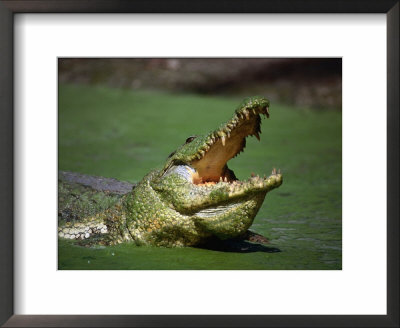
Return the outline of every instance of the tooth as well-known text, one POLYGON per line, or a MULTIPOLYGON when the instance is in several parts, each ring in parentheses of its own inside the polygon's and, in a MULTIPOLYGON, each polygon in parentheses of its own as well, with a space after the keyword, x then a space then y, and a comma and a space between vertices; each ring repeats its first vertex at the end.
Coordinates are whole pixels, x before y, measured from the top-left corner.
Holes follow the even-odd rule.
POLYGON ((230 138, 230 132, 227 132, 227 137, 230 138))
POLYGON ((206 153, 202 150, 200 150, 200 153, 203 158, 205 154, 206 153))
POLYGON ((260 141, 260 137, 258 132, 257 132, 254 134, 259 141, 260 141))
POLYGON ((253 113, 255 116, 256 112, 256 111, 253 107, 253 113))
POLYGON ((228 182, 226 175, 224 178, 224 182, 228 182))
POLYGON ((219 179, 219 182, 223 182, 223 180, 222 175, 219 179))
POLYGON ((221 136, 222 145, 225 146, 225 136, 221 136))
POLYGON ((251 119, 250 118, 250 115, 248 111, 246 110, 244 110, 244 114, 245 114, 247 120, 251 119))

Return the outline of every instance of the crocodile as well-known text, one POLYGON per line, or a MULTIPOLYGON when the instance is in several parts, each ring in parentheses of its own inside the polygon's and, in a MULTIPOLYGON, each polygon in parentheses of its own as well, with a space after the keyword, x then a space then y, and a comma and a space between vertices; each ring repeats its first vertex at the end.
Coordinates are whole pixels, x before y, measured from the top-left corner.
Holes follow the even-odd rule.
POLYGON ((169 155, 162 169, 151 171, 128 193, 122 197, 115 205, 104 211, 76 222, 69 222, 58 227, 58 234, 60 238, 79 240, 93 240, 104 245, 111 245, 126 242, 133 242, 138 245, 146 245, 172 247, 194 246, 202 244, 213 238, 224 240, 252 236, 262 236, 248 231, 268 192, 282 184, 283 179, 280 170, 273 169, 269 176, 260 177, 253 174, 246 180, 239 180, 227 165, 228 161, 236 156, 244 150, 247 136, 254 136, 260 141, 261 117, 269 118, 269 101, 262 97, 252 97, 244 100, 234 113, 233 117, 208 134, 190 136, 178 149, 169 155))

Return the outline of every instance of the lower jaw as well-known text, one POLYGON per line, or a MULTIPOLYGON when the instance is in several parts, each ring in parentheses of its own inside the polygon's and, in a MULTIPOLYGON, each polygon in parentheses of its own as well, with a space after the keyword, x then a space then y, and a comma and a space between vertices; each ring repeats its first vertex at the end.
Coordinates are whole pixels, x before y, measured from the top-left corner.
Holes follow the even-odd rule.
POLYGON ((259 192, 247 197, 247 199, 240 202, 233 202, 213 208, 209 208, 198 212, 194 215, 204 223, 205 230, 212 235, 217 237, 220 239, 226 239, 235 238, 245 233, 252 224, 265 198, 266 192, 259 192))

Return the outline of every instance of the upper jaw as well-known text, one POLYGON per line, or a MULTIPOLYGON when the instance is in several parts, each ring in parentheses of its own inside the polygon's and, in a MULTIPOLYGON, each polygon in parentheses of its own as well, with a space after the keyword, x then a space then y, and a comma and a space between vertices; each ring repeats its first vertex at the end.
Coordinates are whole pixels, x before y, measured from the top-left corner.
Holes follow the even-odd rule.
POLYGON ((234 181, 236 178, 231 170, 228 169, 226 165, 227 161, 239 154, 246 147, 246 137, 250 135, 256 136, 259 141, 260 139, 259 135, 261 131, 260 127, 261 123, 261 114, 269 118, 269 102, 264 98, 256 98, 248 100, 235 111, 235 115, 227 122, 211 133, 207 136, 203 146, 194 155, 190 165, 195 169, 197 174, 192 181, 195 183, 218 182, 222 180, 234 181))

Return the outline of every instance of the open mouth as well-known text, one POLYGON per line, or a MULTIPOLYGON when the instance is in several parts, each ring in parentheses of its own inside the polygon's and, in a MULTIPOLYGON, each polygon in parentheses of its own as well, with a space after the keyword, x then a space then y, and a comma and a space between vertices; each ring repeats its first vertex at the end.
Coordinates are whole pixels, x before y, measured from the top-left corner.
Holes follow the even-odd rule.
MULTIPOLYGON (((265 100, 263 101, 252 101, 248 102, 235 111, 233 118, 208 135, 205 145, 195 154, 194 159, 190 162, 190 166, 195 170, 192 174, 192 182, 197 185, 212 185, 221 182, 226 182, 234 184, 242 183, 236 177, 233 171, 227 167, 227 162, 243 151, 246 145, 246 137, 254 136, 260 141, 261 127, 261 116, 269 117, 269 102, 265 100)), ((262 178, 252 176, 250 179, 257 180, 262 178)), ((277 174, 275 168, 271 174, 277 174)))

